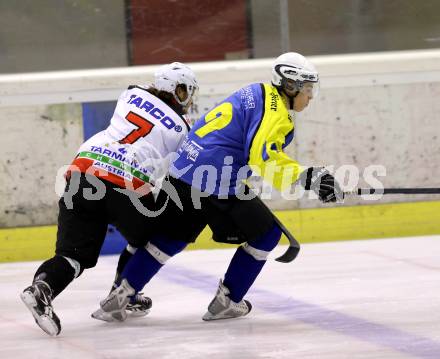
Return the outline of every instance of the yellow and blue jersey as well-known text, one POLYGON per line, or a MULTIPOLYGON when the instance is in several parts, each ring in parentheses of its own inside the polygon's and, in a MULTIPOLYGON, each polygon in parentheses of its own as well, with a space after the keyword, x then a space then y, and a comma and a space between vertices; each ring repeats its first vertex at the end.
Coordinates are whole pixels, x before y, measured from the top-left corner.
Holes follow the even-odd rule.
POLYGON ((294 122, 287 109, 276 87, 269 84, 252 84, 237 91, 223 101, 197 121, 185 139, 178 151, 178 156, 171 167, 170 171, 171 175, 203 191, 216 195, 237 195, 237 189, 253 172, 261 176, 276 188, 282 191, 297 180, 302 169, 298 163, 285 154, 283 150, 292 140, 294 136, 294 122))

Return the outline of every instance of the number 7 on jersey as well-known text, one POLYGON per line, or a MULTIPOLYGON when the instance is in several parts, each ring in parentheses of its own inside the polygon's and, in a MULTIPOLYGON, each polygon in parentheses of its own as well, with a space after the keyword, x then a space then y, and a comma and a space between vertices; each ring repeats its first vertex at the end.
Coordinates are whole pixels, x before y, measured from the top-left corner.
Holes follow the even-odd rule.
POLYGON ((119 141, 118 142, 122 144, 132 144, 140 138, 144 137, 150 133, 154 126, 154 124, 150 122, 146 119, 135 113, 130 111, 125 118, 128 121, 137 127, 137 129, 132 130, 129 134, 119 141))

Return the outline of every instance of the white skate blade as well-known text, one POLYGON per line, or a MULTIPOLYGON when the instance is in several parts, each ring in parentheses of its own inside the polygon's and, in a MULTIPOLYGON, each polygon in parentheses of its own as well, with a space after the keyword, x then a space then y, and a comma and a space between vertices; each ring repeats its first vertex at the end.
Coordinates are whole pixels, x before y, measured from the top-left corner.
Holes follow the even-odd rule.
POLYGON ((208 312, 203 315, 202 320, 206 321, 210 321, 218 319, 213 315, 213 314, 208 311, 208 312))
POLYGON ((34 307, 37 305, 35 297, 31 293, 27 292, 22 292, 24 293, 20 293, 20 297, 23 302, 29 310, 34 318, 38 326, 46 333, 51 336, 58 336, 59 332, 58 328, 54 321, 48 316, 44 314, 40 316, 35 310, 34 307))
POLYGON ((207 311, 203 317, 202 316, 202 320, 207 321, 219 320, 224 319, 230 319, 242 317, 243 316, 228 316, 223 314, 222 312, 215 315, 207 311))
POLYGON ((100 320, 107 322, 120 322, 125 321, 126 317, 127 319, 127 315, 124 310, 124 312, 119 311, 111 312, 106 312, 100 308, 91 314, 91 317, 95 319, 100 320))
POLYGON ((142 311, 135 311, 127 310, 127 318, 138 318, 143 317, 149 314, 150 312, 150 310, 142 311))

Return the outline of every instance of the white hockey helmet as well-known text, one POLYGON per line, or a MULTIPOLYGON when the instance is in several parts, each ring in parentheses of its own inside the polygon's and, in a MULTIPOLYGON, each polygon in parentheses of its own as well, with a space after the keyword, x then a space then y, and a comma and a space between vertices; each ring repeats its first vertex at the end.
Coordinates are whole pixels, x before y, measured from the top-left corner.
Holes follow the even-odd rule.
POLYGON ((195 74, 189 67, 179 62, 173 62, 173 63, 161 66, 154 74, 154 87, 159 90, 171 93, 179 104, 183 106, 187 105, 198 89, 198 86, 195 74), (185 85, 188 94, 187 98, 183 101, 180 100, 175 91, 178 85, 185 85))
POLYGON ((293 91, 293 90, 302 91, 305 83, 310 83, 306 90, 311 91, 314 98, 317 94, 319 89, 319 75, 314 65, 301 54, 293 52, 289 52, 281 55, 274 61, 272 68, 272 84, 275 86, 287 89, 293 91))

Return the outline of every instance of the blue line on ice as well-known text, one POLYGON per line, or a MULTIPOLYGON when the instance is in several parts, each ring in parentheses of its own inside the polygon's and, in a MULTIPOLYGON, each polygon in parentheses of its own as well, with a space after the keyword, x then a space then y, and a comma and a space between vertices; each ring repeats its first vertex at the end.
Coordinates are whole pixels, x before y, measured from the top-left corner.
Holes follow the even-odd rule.
MULTIPOLYGON (((250 291, 253 303, 257 305, 259 310, 280 315, 294 321, 299 321, 326 330, 351 337, 372 344, 384 347, 419 358, 428 359, 440 359, 440 342, 377 323, 329 309, 266 290, 255 288, 250 291)), ((205 292, 214 295, 219 279, 213 276, 174 265, 167 266, 159 273, 159 277, 168 281, 205 292)))

